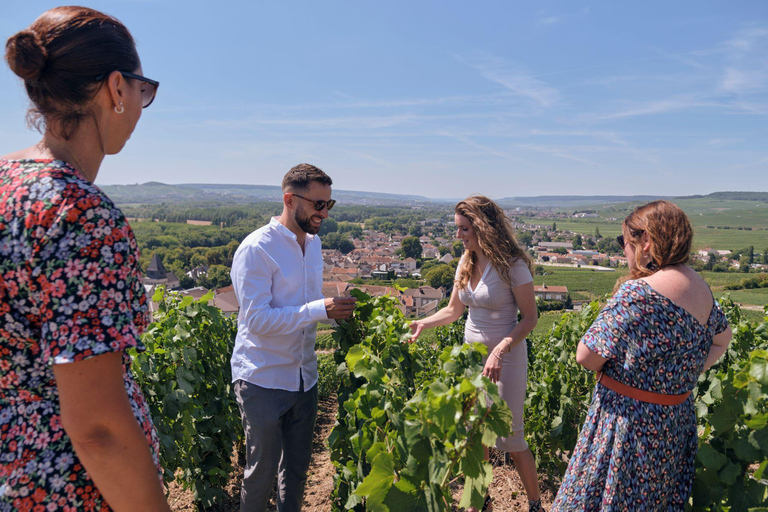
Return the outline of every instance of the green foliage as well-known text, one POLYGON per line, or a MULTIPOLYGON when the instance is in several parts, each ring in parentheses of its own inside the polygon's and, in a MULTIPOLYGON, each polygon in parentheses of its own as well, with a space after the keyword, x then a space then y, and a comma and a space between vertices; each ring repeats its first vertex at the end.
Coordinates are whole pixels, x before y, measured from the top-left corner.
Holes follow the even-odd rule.
MULTIPOLYGON (((768 464, 768 315, 757 325, 747 321, 742 311, 729 298, 720 300, 734 332, 733 340, 724 358, 701 377, 694 392, 699 434, 699 450, 696 461, 696 475, 690 506, 695 511, 757 510, 768 505, 768 482, 764 474, 768 464)), ((594 386, 594 375, 578 365, 575 360, 576 346, 599 312, 599 304, 594 302, 578 313, 565 313, 547 336, 532 337, 529 349, 529 377, 526 403, 528 442, 541 467, 552 467, 563 473, 568 462, 562 458, 572 451, 589 407, 594 386)))
POLYGON ((228 267, 221 265, 211 265, 205 275, 200 276, 197 282, 198 285, 209 289, 213 289, 225 287, 231 285, 230 269, 228 267))
POLYGON ((451 511, 450 481, 464 475, 464 493, 460 506, 481 505, 492 476, 492 468, 483 459, 483 445, 492 445, 498 435, 509 435, 512 414, 499 396, 497 386, 482 376, 482 359, 486 349, 483 345, 452 344, 456 338, 448 338, 445 348, 420 341, 412 344, 404 343, 411 337, 408 325, 391 297, 370 297, 358 291, 352 291, 359 298, 353 318, 341 324, 335 335, 340 347, 335 355, 340 379, 338 420, 329 440, 332 460, 337 470, 333 510, 420 511, 451 511))
POLYGON ((529 368, 528 389, 525 406, 527 416, 525 429, 528 434, 528 443, 540 467, 554 467, 563 473, 567 464, 561 458, 561 453, 571 451, 575 445, 588 409, 594 384, 594 375, 576 363, 575 356, 579 340, 598 315, 600 308, 597 301, 584 306, 580 312, 565 313, 553 327, 550 335, 542 337, 529 336, 529 368))
POLYGON ((752 277, 746 278, 737 283, 729 284, 724 286, 724 290, 738 290, 745 289, 768 288, 768 274, 762 273, 752 277))
POLYGON ((186 488, 192 488, 199 505, 206 508, 225 499, 223 488, 227 485, 232 468, 230 460, 235 442, 241 441, 242 431, 240 417, 231 384, 230 357, 234 344, 236 325, 234 319, 224 316, 218 308, 207 305, 213 294, 209 294, 196 301, 189 296, 182 298, 174 292, 166 294, 161 287, 152 298, 160 306, 142 339, 148 350, 140 353, 132 352, 134 375, 145 396, 161 441, 161 463, 166 483, 177 480, 186 488))
POLYGON ((353 239, 358 238, 362 238, 363 234, 363 229, 359 224, 350 222, 338 222, 338 231, 341 233, 346 233, 349 237, 353 239))
POLYGON ((337 366, 334 360, 333 354, 329 353, 317 354, 318 368, 318 399, 330 398, 336 391, 339 385, 339 378, 336 372, 337 366))
POLYGON ((316 338, 315 347, 316 350, 331 350, 337 348, 337 343, 333 337, 332 330, 318 330, 316 338))
POLYGON ((730 322, 735 337, 722 361, 700 377, 697 391, 696 409, 698 418, 699 444, 692 504, 695 511, 726 510, 751 510, 755 507, 768 507, 768 484, 763 475, 768 465, 768 350, 768 315, 756 326, 743 319, 741 310, 729 299, 721 300, 730 322))
POLYGON ((455 241, 452 246, 452 253, 455 258, 459 258, 462 256, 464 249, 463 243, 459 241, 455 241))
POLYGON ((404 258, 410 257, 416 259, 420 258, 422 254, 422 247, 420 242, 418 238, 414 236, 408 236, 403 239, 401 243, 401 250, 404 258))
POLYGON ((448 264, 440 264, 430 268, 421 275, 432 287, 437 288, 442 287, 446 288, 451 286, 453 282, 455 273, 448 264))
POLYGON ((333 249, 338 250, 344 254, 347 254, 355 249, 354 243, 350 240, 346 234, 342 234, 338 232, 331 232, 321 238, 323 249, 333 249))
POLYGON ((538 298, 536 299, 537 308, 540 312, 551 311, 561 311, 567 308, 566 301, 558 300, 542 300, 538 298))
POLYGON ((328 217, 322 221, 320 230, 319 230, 318 234, 321 238, 330 233, 337 232, 339 229, 339 224, 337 220, 332 217, 328 217))
POLYGON ((534 275, 534 284, 538 286, 545 284, 549 286, 567 286, 569 293, 578 292, 585 292, 584 295, 588 297, 591 291, 591 298, 598 298, 604 295, 612 293, 616 281, 627 273, 627 269, 618 269, 615 271, 598 271, 582 269, 544 266, 545 275, 534 275))

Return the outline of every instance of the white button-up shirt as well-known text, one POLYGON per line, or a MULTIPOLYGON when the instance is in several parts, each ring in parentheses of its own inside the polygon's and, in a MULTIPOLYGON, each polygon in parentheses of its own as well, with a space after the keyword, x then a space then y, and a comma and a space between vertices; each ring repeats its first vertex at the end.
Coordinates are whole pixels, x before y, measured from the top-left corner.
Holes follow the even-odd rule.
POLYGON ((311 389, 317 382, 317 361, 314 349, 316 334, 316 322, 328 319, 322 292, 323 263, 320 238, 307 233, 304 253, 298 243, 296 235, 274 218, 268 224, 253 232, 241 243, 234 256, 231 274, 234 290, 239 302, 238 330, 231 362, 233 382, 240 379, 265 388, 298 391, 303 377, 305 391, 311 389))

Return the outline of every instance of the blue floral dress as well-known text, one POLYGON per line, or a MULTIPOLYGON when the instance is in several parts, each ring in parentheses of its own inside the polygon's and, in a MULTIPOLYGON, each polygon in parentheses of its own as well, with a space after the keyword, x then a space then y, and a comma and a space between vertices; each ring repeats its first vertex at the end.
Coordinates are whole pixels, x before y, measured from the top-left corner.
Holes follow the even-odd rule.
POLYGON ((137 242, 124 216, 103 193, 62 160, 31 160, 7 161, 0 158, 0 511, 89 510, 110 510, 78 458, 62 424, 53 364, 72 364, 103 353, 123 352, 125 388, 134 414, 147 439, 160 477, 159 440, 142 393, 132 376, 127 348, 145 349, 139 338, 149 322, 146 294, 142 285, 137 242))
MULTIPOLYGON (((683 510, 692 489, 697 441, 696 420, 692 396, 680 405, 668 406, 646 403, 626 397, 598 384, 584 424, 553 507, 553 511, 593 510, 616 511, 638 510, 649 511, 683 510)), ((594 352, 608 359, 603 368, 604 374, 627 385, 647 391, 668 394, 680 394, 690 391, 695 387, 715 335, 726 330, 728 323, 716 301, 705 326, 686 310, 657 292, 641 279, 625 282, 608 303, 581 341, 594 352)))

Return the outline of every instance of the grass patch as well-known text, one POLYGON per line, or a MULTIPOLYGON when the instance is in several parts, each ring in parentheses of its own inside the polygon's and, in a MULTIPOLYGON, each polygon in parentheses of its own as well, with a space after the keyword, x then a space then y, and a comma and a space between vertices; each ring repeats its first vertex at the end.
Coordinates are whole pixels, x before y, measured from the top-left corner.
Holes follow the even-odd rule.
POLYGON ((742 309, 741 312, 743 317, 752 324, 754 325, 763 321, 763 319, 765 316, 762 311, 750 310, 742 309))
POLYGON ((750 305, 765 306, 768 302, 768 288, 758 288, 760 289, 745 290, 729 291, 722 294, 729 293, 733 301, 738 303, 750 305))
POLYGON ((700 274, 713 289, 719 289, 726 285, 739 284, 744 280, 748 278, 759 276, 761 274, 753 274, 741 273, 701 271, 700 274))
POLYGON ((537 324, 531 334, 531 336, 541 337, 549 334, 553 326, 559 322, 564 312, 560 311, 556 311, 552 312, 548 312, 540 313, 537 324))
POLYGON ((315 348, 317 350, 326 350, 338 348, 337 344, 332 335, 333 331, 326 331, 322 332, 318 332, 316 339, 315 348))
POLYGON ((614 272, 603 272, 574 268, 550 267, 544 266, 546 275, 534 275, 534 285, 540 285, 545 284, 549 286, 566 286, 573 300, 591 300, 601 297, 606 294, 612 294, 614 285, 619 278, 627 273, 628 269, 618 269, 614 272), (580 292, 575 296, 574 292, 580 292))

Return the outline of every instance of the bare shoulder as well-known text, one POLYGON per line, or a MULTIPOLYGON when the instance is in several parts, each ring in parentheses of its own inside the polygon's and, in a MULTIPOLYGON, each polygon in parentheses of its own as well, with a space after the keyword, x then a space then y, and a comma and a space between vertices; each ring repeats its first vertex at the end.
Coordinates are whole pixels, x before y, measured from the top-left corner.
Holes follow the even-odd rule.
POLYGON ((13 160, 36 159, 43 158, 44 156, 36 146, 32 146, 27 148, 0 156, 0 158, 7 160, 13 160))
POLYGON ((671 300, 686 309, 700 320, 706 321, 713 303, 711 292, 706 282, 701 276, 688 266, 681 266, 677 268, 665 269, 644 279, 655 291, 671 300))

